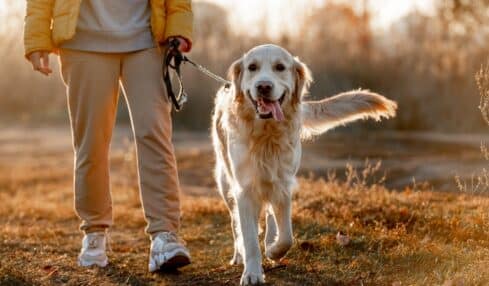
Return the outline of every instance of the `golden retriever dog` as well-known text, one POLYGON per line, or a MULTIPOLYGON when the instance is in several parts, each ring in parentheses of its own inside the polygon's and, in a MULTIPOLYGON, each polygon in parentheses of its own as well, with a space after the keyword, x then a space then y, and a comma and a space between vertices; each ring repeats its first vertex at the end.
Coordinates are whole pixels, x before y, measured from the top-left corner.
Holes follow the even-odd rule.
POLYGON ((262 267, 262 258, 258 239, 259 231, 259 219, 262 209, 266 210, 265 256, 276 261, 284 256, 292 245, 293 241, 291 218, 291 202, 292 190, 296 185, 295 177, 300 165, 301 155, 301 140, 317 135, 337 126, 360 119, 372 118, 378 120, 395 116, 397 104, 380 95, 364 90, 351 91, 318 101, 303 101, 312 80, 311 73, 304 63, 279 46, 271 45, 262 45, 252 49, 230 67, 229 76, 232 83, 230 87, 220 89, 216 98, 213 118, 212 135, 216 158, 215 175, 219 191, 225 201, 230 212, 235 248, 231 264, 244 264, 244 269, 241 279, 241 285, 246 285, 264 283, 264 273, 262 267))

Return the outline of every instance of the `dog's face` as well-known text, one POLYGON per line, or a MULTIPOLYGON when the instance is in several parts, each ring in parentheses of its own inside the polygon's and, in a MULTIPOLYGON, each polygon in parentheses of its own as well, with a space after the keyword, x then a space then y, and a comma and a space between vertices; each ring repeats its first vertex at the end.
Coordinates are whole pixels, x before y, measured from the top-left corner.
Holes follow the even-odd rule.
POLYGON ((234 63, 230 71, 231 77, 236 87, 245 98, 249 106, 253 107, 258 117, 262 119, 268 119, 272 118, 280 122, 285 119, 284 111, 288 110, 286 107, 299 104, 302 95, 306 90, 311 80, 310 73, 306 66, 284 49, 274 45, 263 45, 254 48, 248 52, 239 60, 234 63))

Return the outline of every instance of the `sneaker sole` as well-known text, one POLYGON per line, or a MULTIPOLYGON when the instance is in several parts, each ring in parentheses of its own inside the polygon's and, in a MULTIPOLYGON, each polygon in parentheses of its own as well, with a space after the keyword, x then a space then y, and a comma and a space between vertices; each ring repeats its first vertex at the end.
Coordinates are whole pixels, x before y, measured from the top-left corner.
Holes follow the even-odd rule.
POLYGON ((80 259, 78 261, 78 265, 82 267, 89 267, 94 266, 94 265, 102 268, 106 267, 108 263, 108 259, 103 259, 88 261, 84 261, 80 259))
POLYGON ((173 270, 189 265, 191 262, 189 257, 185 253, 181 252, 180 252, 160 266, 160 270, 165 271, 169 270, 173 270))

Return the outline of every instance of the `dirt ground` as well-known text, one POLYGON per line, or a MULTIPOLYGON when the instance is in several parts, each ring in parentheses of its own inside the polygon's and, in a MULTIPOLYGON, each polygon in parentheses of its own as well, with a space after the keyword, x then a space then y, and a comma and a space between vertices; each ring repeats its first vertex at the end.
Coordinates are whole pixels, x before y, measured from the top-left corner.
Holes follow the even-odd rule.
MULTIPOLYGON (((455 172, 467 177, 484 164, 479 155, 480 136, 408 135, 403 134, 366 136, 360 140, 333 133, 313 143, 306 143, 299 189, 294 198, 294 246, 279 265, 264 260, 267 282, 273 285, 489 285, 489 243, 488 197, 480 194, 457 193, 453 178, 455 172), (335 237, 340 230, 351 238, 347 246, 340 245, 335 237), (378 171, 373 164, 366 168, 364 162, 368 156, 372 163, 380 159, 384 162, 378 171), (426 187, 419 183, 424 180, 431 181, 432 187, 426 187), (337 176, 325 177, 333 169, 337 169, 337 176), (360 171, 344 167, 348 161, 360 171), (381 182, 385 172, 386 184, 381 182)), ((68 130, 64 128, 20 129, 4 129, 0 134, 0 285, 237 285, 243 268, 226 264, 232 255, 232 238, 227 211, 216 193, 212 176, 213 155, 207 134, 178 133, 175 137, 179 169, 183 188, 183 217, 181 233, 193 255, 193 263, 177 273, 148 274, 147 269, 148 240, 144 233, 144 222, 137 189, 134 153, 128 129, 119 128, 114 137, 111 160, 112 165, 111 176, 115 223, 111 236, 110 265, 104 269, 76 267, 76 256, 80 247, 81 235, 78 229, 79 222, 72 208, 72 170, 73 158, 68 130)))

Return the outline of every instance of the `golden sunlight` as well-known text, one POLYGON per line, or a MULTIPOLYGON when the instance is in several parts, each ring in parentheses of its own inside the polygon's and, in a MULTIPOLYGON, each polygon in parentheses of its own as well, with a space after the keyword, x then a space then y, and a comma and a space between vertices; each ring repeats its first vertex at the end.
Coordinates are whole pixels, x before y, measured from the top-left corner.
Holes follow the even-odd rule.
POLYGON ((7 8, 5 2, 1 1, 0 2, 0 15, 5 15, 6 13, 7 8))
POLYGON ((265 281, 271 285, 489 285, 489 122, 489 0, 64 0, 0 0, 0 261, 0 285, 134 285, 237 285, 265 281), (168 61, 167 36, 180 35, 194 42, 188 56, 192 64, 181 65, 183 80, 166 89, 162 77, 168 61), (184 86, 189 98, 180 112, 174 112, 168 91, 181 92, 184 86), (231 80, 229 89, 208 73, 231 80), (290 55, 270 45, 246 52, 268 42, 289 51, 290 55), (120 77, 128 95, 117 92, 120 77), (263 258, 281 260, 280 264, 262 263, 263 258), (246 217, 247 224, 231 225, 239 218, 246 217), (190 254, 193 262, 180 271, 175 268, 188 263, 190 254), (178 252, 166 252, 169 241, 178 252), (328 135, 318 135, 336 126, 328 135), (257 235, 258 224, 265 233, 257 235), (160 41, 163 49, 154 48, 160 41))
POLYGON ((433 11, 434 1, 418 0, 401 0, 397 1, 379 0, 358 0, 354 1, 338 0, 305 0, 301 1, 291 0, 250 0, 246 1, 236 0, 202 0, 196 2, 213 2, 222 6, 229 10, 231 15, 231 23, 236 29, 250 32, 257 32, 253 30, 253 23, 266 23, 271 34, 287 30, 293 30, 296 22, 292 19, 299 19, 320 5, 322 5, 326 2, 339 3, 347 3, 356 7, 356 9, 361 9, 366 5, 372 13, 374 28, 378 28, 382 29, 387 28, 393 23, 410 12, 416 10, 429 14, 433 11))

